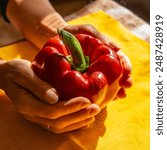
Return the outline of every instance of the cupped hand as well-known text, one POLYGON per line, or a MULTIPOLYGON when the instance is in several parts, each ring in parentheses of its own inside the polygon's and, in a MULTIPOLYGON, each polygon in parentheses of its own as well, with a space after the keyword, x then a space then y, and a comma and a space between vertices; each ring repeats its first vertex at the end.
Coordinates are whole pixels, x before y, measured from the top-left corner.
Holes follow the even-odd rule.
MULTIPOLYGON (((82 25, 69 25, 64 28, 66 30, 74 34, 77 34, 82 33, 91 35, 99 39, 104 43, 108 45, 114 50, 115 50, 120 59, 121 62, 123 67, 123 76, 120 85, 121 87, 115 99, 118 97, 118 98, 122 98, 126 97, 126 89, 131 87, 132 85, 132 76, 131 78, 132 67, 131 63, 129 59, 124 53, 120 51, 120 47, 114 43, 110 41, 107 37, 102 34, 93 26, 89 24, 84 24, 82 25)), ((104 107, 104 104, 103 105, 104 107)))
POLYGON ((94 121, 94 117, 100 110, 99 106, 95 104, 91 104, 88 99, 82 97, 78 97, 65 101, 58 100, 58 94, 52 86, 45 82, 40 79, 36 76, 31 68, 31 63, 28 61, 20 59, 15 60, 7 61, 0 61, 0 88, 4 90, 5 92, 11 99, 15 105, 17 110, 27 119, 53 132, 57 133, 61 133, 77 129, 88 125, 94 121))

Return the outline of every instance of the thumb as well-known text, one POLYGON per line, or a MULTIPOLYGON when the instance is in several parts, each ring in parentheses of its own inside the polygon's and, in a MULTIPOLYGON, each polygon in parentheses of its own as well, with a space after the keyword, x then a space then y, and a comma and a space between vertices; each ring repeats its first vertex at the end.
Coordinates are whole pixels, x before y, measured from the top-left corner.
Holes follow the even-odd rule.
POLYGON ((55 104, 58 100, 58 94, 56 90, 48 83, 40 79, 33 71, 30 66, 31 65, 28 61, 26 62, 25 60, 24 65, 22 65, 21 64, 20 69, 23 70, 18 72, 16 77, 12 79, 14 83, 18 85, 22 88, 26 89, 31 92, 31 93, 42 101, 46 103, 53 104, 55 104))
POLYGON ((53 104, 55 104, 58 100, 58 94, 57 92, 51 85, 44 81, 40 79, 35 75, 34 74, 34 79, 32 80, 27 81, 29 80, 27 80, 24 85, 24 89, 25 88, 30 91, 30 92, 41 100, 46 103, 53 104))

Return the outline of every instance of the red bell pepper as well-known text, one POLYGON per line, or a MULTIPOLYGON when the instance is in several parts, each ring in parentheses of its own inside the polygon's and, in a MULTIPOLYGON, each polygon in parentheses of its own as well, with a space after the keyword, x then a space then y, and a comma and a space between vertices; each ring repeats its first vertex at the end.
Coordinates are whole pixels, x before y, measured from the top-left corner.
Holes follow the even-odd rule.
POLYGON ((75 36, 68 32, 64 30, 58 30, 59 35, 58 35, 48 40, 42 49, 37 55, 32 63, 32 67, 36 74, 42 79, 50 83, 58 91, 60 100, 67 100, 71 98, 79 96, 83 96, 89 98, 93 102, 99 104, 103 101, 113 99, 116 95, 120 88, 120 78, 121 80, 123 70, 119 58, 114 50, 114 48, 101 42, 100 40, 92 36, 85 34, 76 34, 75 36))

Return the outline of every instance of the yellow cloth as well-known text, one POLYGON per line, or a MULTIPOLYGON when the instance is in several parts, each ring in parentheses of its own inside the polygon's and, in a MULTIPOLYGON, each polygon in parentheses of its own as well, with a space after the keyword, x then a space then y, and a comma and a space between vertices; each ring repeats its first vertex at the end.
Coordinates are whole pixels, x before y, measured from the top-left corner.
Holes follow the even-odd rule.
MULTIPOLYGON (((87 129, 75 131, 59 135, 55 135, 23 119, 17 113, 11 104, 3 102, 3 104, 0 108, 0 115, 7 113, 9 114, 4 116, 9 119, 4 119, 3 122, 7 120, 10 121, 6 124, 10 130, 6 132, 18 132, 16 136, 14 133, 15 140, 21 137, 24 141, 16 143, 12 145, 12 141, 7 140, 0 143, 0 147, 5 147, 5 143, 12 146, 20 148, 24 150, 30 149, 35 150, 43 149, 48 150, 81 150, 79 149, 89 150, 150 150, 149 141, 150 140, 149 115, 149 44, 135 36, 116 20, 113 18, 102 12, 98 12, 74 20, 69 22, 71 24, 92 24, 114 42, 120 45, 122 50, 131 60, 133 67, 132 78, 133 76, 133 85, 131 89, 127 90, 127 97, 124 99, 116 101, 112 101, 103 112, 98 115, 96 121, 87 129), (9 123, 14 117, 17 121, 9 123), (26 134, 22 135, 21 132, 27 130, 26 134), (12 118, 9 116, 13 114, 12 118)), ((0 49, 0 57, 4 59, 22 58, 32 60, 37 52, 34 46, 27 42, 23 41, 0 49)), ((0 129, 0 132, 5 134, 4 130, 0 129)), ((0 122, 0 127, 5 124, 0 122)), ((0 98, 2 102, 2 93, 0 98)))

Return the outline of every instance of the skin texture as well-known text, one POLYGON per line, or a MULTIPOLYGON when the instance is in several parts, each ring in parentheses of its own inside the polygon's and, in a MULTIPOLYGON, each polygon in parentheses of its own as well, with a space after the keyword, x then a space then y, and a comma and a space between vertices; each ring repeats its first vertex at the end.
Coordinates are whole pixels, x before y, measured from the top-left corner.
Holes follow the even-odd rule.
MULTIPOLYGON (((36 76, 32 70, 30 61, 20 59, 18 60, 4 61, 0 60, 0 88, 3 89, 10 98, 15 105, 19 113, 20 113, 27 119, 53 132, 57 133, 61 133, 77 129, 88 125, 94 121, 94 117, 107 105, 108 101, 103 103, 99 106, 95 104, 91 104, 89 99, 82 97, 78 97, 71 99, 67 101, 59 101, 58 99, 59 97, 57 92, 52 86, 45 82, 41 80, 36 76)), ((72 26, 67 24, 63 19, 53 8, 47 0, 10 0, 7 9, 7 15, 11 23, 15 28, 23 34, 25 38, 31 42, 40 49, 44 45, 47 40, 57 34, 57 28, 64 28, 70 32, 75 34, 78 33, 86 33, 98 38, 105 43, 112 45, 110 46, 116 45, 111 42, 99 32, 91 25, 80 25, 72 26), (38 9, 32 6, 37 6, 40 5, 38 9)), ((122 98, 126 96, 125 90, 132 85, 131 72, 131 65, 129 60, 126 55, 119 51, 119 48, 116 48, 115 50, 120 58, 124 69, 121 89, 120 90, 117 95, 117 97, 122 98)))

